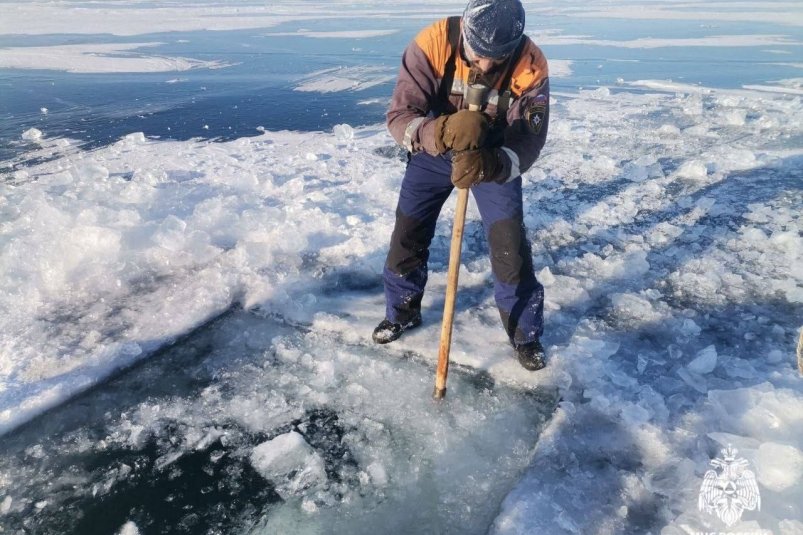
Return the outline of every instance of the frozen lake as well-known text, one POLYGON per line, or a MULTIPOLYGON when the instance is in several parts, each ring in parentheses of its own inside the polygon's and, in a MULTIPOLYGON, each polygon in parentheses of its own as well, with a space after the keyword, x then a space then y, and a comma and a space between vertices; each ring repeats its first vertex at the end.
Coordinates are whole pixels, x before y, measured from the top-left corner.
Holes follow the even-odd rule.
POLYGON ((472 201, 466 228, 447 401, 431 402, 453 206, 447 202, 434 240, 423 326, 386 348, 370 344, 370 333, 384 312, 381 277, 404 162, 382 124, 402 49, 425 23, 461 11, 465 1, 416 2, 164 2, 3 2, 0 36, 0 531, 15 533, 299 533, 682 534, 728 530, 783 535, 803 534, 803 387, 794 356, 803 308, 803 8, 795 2, 714 2, 698 6, 670 1, 526 3, 528 33, 550 58, 552 123, 543 156, 524 177, 525 218, 538 276, 546 288, 547 369, 531 375, 511 358, 495 307, 484 233, 472 201), (732 527, 697 506, 703 477, 729 444, 754 472, 763 503, 732 527))
MULTIPOLYGON (((0 70, 0 162, 24 153, 27 146, 19 144, 21 133, 34 127, 53 137, 69 137, 92 147, 103 146, 133 131, 161 139, 229 139, 258 135, 260 130, 330 130, 335 124, 366 125, 382 122, 403 48, 427 21, 460 9, 462 2, 452 2, 453 9, 438 4, 425 10, 434 14, 411 15, 407 10, 387 8, 367 10, 358 4, 326 9, 320 19, 308 13, 270 27, 208 31, 178 31, 116 36, 104 32, 75 34, 0 34, 0 47, 13 47, 0 61, 12 67, 0 70), (85 45, 47 62, 38 56, 23 59, 18 47, 40 47, 46 55, 78 43, 85 45), (142 58, 182 58, 181 71, 140 72, 136 70, 166 69, 170 66, 137 63, 142 58), (128 60, 114 65, 124 72, 107 73, 108 65, 91 60, 99 54, 128 60), (118 52, 97 47, 116 45, 126 47, 118 52), (15 64, 8 58, 16 53, 19 61, 15 64), (25 71, 13 66, 26 65, 25 71)), ((526 29, 552 61, 552 86, 555 91, 611 85, 624 81, 659 79, 717 88, 733 88, 799 77, 803 43, 800 27, 760 21, 692 19, 634 20, 596 17, 592 8, 587 16, 578 8, 558 10, 534 5, 526 29)), ((760 11, 783 14, 787 4, 770 4, 760 11)), ((113 22, 108 31, 114 34, 117 24, 125 28, 125 19, 113 22)), ((75 25, 80 23, 80 13, 74 13, 75 25)))

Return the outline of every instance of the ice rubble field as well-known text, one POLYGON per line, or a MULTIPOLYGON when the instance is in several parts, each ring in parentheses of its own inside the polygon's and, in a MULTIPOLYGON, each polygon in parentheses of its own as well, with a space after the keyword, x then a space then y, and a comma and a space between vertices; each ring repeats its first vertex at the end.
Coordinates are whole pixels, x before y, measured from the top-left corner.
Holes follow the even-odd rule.
POLYGON ((437 405, 421 392, 432 388, 431 365, 329 337, 329 333, 297 328, 240 310, 232 311, 128 373, 103 384, 90 395, 64 405, 7 441, 0 459, 0 476, 6 497, 2 504, 6 529, 42 533, 116 533, 125 524, 141 533, 375 533, 378 526, 395 526, 392 532, 405 533, 424 525, 439 533, 481 533, 494 520, 498 506, 529 461, 532 447, 555 403, 553 396, 501 387, 488 389, 488 382, 456 369, 452 372, 449 400, 437 405))
MULTIPOLYGON (((762 490, 762 508, 740 526, 789 534, 803 531, 803 396, 793 357, 801 301, 802 124, 803 104, 798 96, 750 91, 719 91, 653 84, 653 90, 617 87, 555 95, 549 147, 538 166, 526 175, 527 222, 540 278, 547 288, 547 344, 551 358, 546 372, 529 375, 511 359, 493 306, 490 269, 477 213, 470 204, 453 361, 486 370, 500 383, 559 388, 563 401, 537 444, 530 468, 506 500, 492 528, 495 533, 618 531, 661 528, 669 535, 713 522, 695 510, 701 476, 721 445, 733 444, 754 467, 762 490)), ((364 342, 382 313, 380 292, 353 298, 315 294, 322 278, 343 272, 379 277, 403 165, 387 148, 393 143, 380 125, 350 134, 274 132, 226 143, 149 141, 137 133, 93 153, 73 149, 67 141, 41 139, 43 153, 58 153, 58 158, 17 173, 2 192, 2 424, 5 432, 236 304, 341 335, 347 343, 364 342)), ((436 238, 432 282, 425 304, 425 326, 399 344, 435 361, 451 209, 448 205, 436 238)), ((317 376, 338 375, 329 339, 309 348, 278 339, 272 351, 309 354, 317 376)), ((386 386, 377 378, 347 388, 378 396, 386 386)), ((353 377, 375 374, 371 359, 354 365, 353 377)), ((252 452, 257 466, 268 464, 266 449, 252 452)), ((416 385, 426 397, 430 385, 416 385)))
MULTIPOLYGON (((211 422, 230 419, 246 430, 272 430, 300 417, 310 406, 331 405, 352 432, 343 439, 357 459, 333 484, 323 455, 293 429, 258 444, 239 443, 239 455, 266 479, 284 482, 274 490, 287 504, 257 529, 323 530, 347 525, 341 493, 366 511, 379 506, 384 522, 417 522, 406 515, 435 499, 446 531, 499 533, 692 533, 723 528, 716 518, 696 511, 701 478, 720 449, 731 443, 755 470, 762 495, 761 511, 748 511, 732 531, 803 534, 803 383, 795 370, 794 353, 803 300, 801 216, 803 209, 803 84, 799 78, 738 90, 719 90, 648 80, 589 90, 555 92, 548 148, 525 178, 526 217, 539 277, 546 287, 548 369, 527 374, 511 359, 493 302, 490 267, 478 214, 470 204, 452 355, 453 362, 487 372, 500 394, 475 397, 470 381, 456 372, 450 378, 449 412, 437 412, 428 401, 437 347, 452 210, 447 204, 434 244, 424 326, 387 349, 374 349, 367 341, 383 310, 379 281, 403 167, 383 126, 319 133, 271 132, 226 143, 153 141, 136 132, 108 147, 86 153, 70 141, 31 130, 25 136, 45 162, 3 177, 0 199, 0 432, 12 437, 14 428, 238 306, 246 310, 212 334, 222 339, 210 368, 217 385, 165 406, 146 400, 129 410, 104 440, 75 441, 68 453, 139 447, 166 417, 188 424, 177 455, 203 450, 220 438, 211 422), (542 431, 540 416, 508 410, 505 387, 560 393, 561 403, 542 431), (414 490, 420 472, 460 474, 454 484, 414 490), (252 354, 240 368, 230 362, 234 349, 252 354), (499 463, 494 448, 507 441, 509 456, 499 463), (524 471, 511 493, 504 485, 524 471)), ((254 8, 236 13, 211 3, 205 17, 167 5, 156 19, 163 30, 265 27, 305 15, 254 8)), ((720 14, 657 5, 639 17, 799 23, 799 14, 764 11, 761 3, 720 14)), ((0 34, 28 25, 50 34, 63 30, 61 4, 16 4, 0 22, 0 34)), ((31 508, 15 491, 38 475, 12 463, 0 470, 0 519, 31 508)), ((118 36, 157 31, 147 10, 107 10, 100 22, 118 36)), ((688 40, 597 42, 599 46, 689 46, 688 40)), ((452 12, 462 1, 415 12, 422 20, 452 12)), ((606 6, 594 17, 633 17, 632 9, 606 6)), ((789 42, 781 37, 756 35, 750 45, 773 46, 789 42)), ((319 16, 336 16, 339 10, 325 4, 309 8, 319 16)), ((581 36, 548 35, 544 41, 567 44, 581 36)), ((108 486, 125 484, 126 472, 109 475, 108 486)), ((27 454, 34 459, 58 454, 33 447, 27 454)), ((513 401, 537 413, 537 402, 513 401)), ((85 58, 75 57, 75 70, 86 69, 85 58)), ((74 31, 94 31, 91 19, 74 31)), ((127 524, 122 533, 138 533, 136 524, 127 524)))

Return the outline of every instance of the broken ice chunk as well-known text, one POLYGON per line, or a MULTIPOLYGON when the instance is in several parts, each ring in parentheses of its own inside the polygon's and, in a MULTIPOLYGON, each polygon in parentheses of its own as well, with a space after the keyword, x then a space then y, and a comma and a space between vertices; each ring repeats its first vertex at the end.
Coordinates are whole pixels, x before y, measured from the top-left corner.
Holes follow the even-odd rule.
POLYGON ((803 533, 803 522, 795 520, 784 520, 779 523, 780 535, 794 535, 798 534, 803 533))
POLYGON ((698 375, 692 373, 687 369, 682 367, 677 370, 677 373, 686 384, 699 392, 705 394, 708 390, 708 386, 706 380, 698 375))
POLYGON ((43 135, 42 131, 35 128, 30 128, 24 132, 21 136, 22 139, 26 141, 37 142, 41 139, 43 135))
POLYGON ((277 493, 284 499, 297 495, 307 489, 321 486, 327 482, 324 461, 316 451, 306 442, 301 434, 293 431, 276 437, 255 447, 250 457, 251 463, 258 472, 275 485, 277 493))
POLYGON ((693 180, 701 180, 706 178, 707 174, 707 168, 704 163, 696 160, 691 160, 683 163, 677 171, 677 177, 693 180))
POLYGON ((123 525, 117 535, 140 535, 140 532, 136 524, 132 521, 128 521, 123 525))
POLYGON ((701 333, 701 329, 693 320, 689 319, 684 319, 680 325, 679 330, 683 335, 688 336, 696 336, 701 333))
POLYGON ((179 251, 184 247, 185 241, 185 231, 187 227, 187 223, 173 215, 169 215, 161 222, 152 239, 157 244, 165 249, 172 251, 179 251))
POLYGON ((709 373, 713 371, 717 364, 717 353, 714 345, 711 345, 697 353, 696 358, 689 363, 687 367, 689 370, 697 374, 701 375, 709 373))
POLYGON ((783 492, 797 487, 803 479, 803 452, 793 446, 769 442, 765 442, 759 447, 756 458, 756 465, 758 481, 765 487, 777 492, 783 492))
POLYGON ((353 139, 354 135, 354 130, 350 125, 346 124, 338 124, 333 127, 333 131, 338 141, 343 142, 348 141, 353 139))
POLYGON ((555 277, 552 273, 548 266, 545 266, 537 275, 538 280, 546 287, 552 286, 556 281, 555 277))

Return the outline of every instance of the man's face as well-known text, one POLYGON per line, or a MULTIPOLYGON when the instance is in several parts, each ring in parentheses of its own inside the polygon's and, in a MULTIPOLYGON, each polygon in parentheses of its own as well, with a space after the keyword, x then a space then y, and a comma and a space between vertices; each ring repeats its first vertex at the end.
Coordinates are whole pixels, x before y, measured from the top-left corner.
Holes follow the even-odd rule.
POLYGON ((478 57, 472 60, 472 65, 478 69, 484 74, 488 73, 503 63, 504 63, 505 59, 506 58, 500 59, 478 57))
POLYGON ((507 58, 488 58, 477 55, 473 51, 464 40, 464 46, 467 57, 472 66, 479 70, 485 75, 505 62, 507 58))

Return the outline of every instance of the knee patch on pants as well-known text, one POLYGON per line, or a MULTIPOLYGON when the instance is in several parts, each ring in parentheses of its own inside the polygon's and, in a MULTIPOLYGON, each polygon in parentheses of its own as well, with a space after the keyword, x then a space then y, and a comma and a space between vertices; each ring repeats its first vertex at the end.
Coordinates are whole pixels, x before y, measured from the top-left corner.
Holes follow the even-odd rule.
POLYGON ((530 246, 527 240, 524 226, 521 220, 515 219, 503 219, 492 224, 488 232, 488 236, 492 268, 495 277, 501 282, 514 285, 533 278, 533 270, 530 246))

